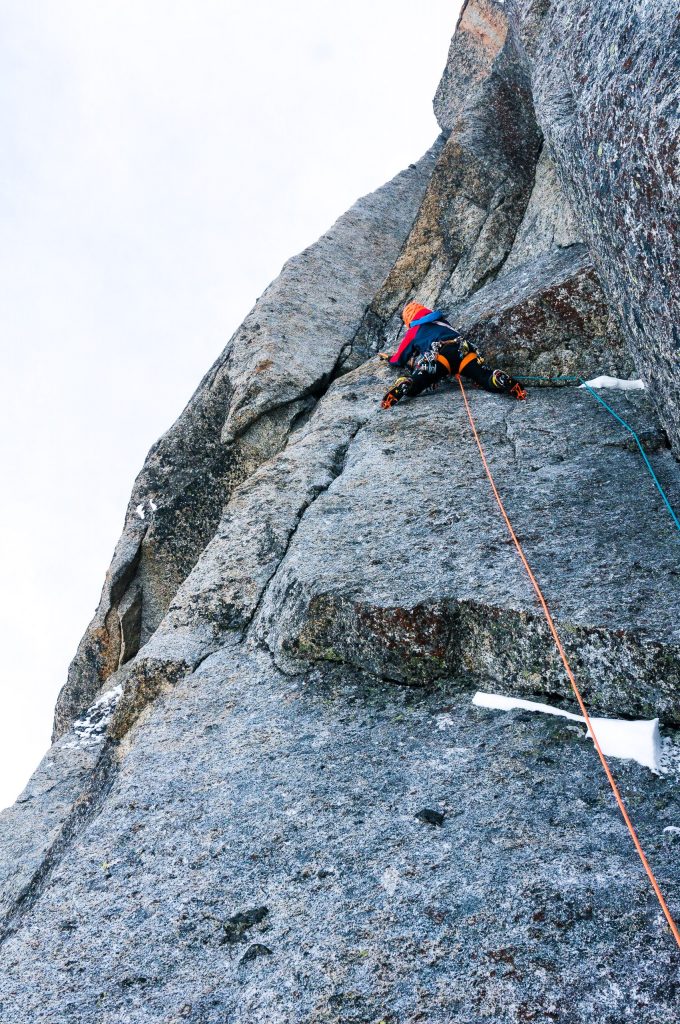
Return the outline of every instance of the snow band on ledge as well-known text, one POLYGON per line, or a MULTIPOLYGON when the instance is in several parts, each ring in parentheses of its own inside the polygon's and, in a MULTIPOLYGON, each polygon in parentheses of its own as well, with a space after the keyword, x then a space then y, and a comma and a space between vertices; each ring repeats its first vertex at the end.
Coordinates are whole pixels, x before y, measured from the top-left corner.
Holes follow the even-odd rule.
MULTIPOLYGON (((634 760, 658 774, 660 770, 661 746, 658 719, 633 721, 601 718, 591 716, 590 720, 596 730, 601 748, 606 755, 614 758, 634 760)), ((570 712, 542 703, 497 694, 478 691, 471 702, 476 706, 494 710, 512 710, 519 709, 562 717, 586 725, 586 719, 581 715, 570 712)), ((585 734, 592 739, 592 734, 588 728, 585 734)))

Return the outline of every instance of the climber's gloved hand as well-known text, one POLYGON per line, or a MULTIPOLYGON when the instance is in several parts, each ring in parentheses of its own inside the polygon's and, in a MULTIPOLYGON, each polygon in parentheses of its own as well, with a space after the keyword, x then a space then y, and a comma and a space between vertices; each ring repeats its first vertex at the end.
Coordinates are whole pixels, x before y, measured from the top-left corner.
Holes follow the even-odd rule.
POLYGON ((379 355, 378 356, 381 361, 387 361, 391 358, 391 354, 386 352, 381 352, 377 354, 379 355))

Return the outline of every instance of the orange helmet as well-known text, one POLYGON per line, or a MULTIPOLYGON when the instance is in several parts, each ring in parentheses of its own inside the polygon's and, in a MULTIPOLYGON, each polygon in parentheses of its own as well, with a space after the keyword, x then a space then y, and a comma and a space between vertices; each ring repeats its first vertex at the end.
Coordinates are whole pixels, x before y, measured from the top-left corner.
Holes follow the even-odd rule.
POLYGON ((402 313, 402 318, 406 326, 409 327, 411 321, 431 312, 432 311, 414 300, 406 305, 402 313))

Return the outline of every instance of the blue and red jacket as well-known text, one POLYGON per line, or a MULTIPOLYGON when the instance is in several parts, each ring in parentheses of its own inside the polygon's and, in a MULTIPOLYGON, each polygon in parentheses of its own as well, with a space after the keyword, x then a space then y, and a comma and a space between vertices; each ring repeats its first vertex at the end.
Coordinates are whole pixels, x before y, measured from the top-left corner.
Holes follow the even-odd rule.
POLYGON ((460 334, 452 328, 441 311, 434 311, 422 306, 418 314, 418 318, 411 321, 407 332, 397 350, 389 360, 391 364, 404 367, 412 357, 421 355, 429 350, 434 342, 439 340, 459 338, 460 334))

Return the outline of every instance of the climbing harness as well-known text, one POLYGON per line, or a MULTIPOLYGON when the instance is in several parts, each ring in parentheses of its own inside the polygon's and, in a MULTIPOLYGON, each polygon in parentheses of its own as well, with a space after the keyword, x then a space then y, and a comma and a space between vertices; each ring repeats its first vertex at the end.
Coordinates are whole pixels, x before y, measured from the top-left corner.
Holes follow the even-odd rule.
POLYGON ((571 686, 575 695, 617 803, 649 880, 677 944, 680 949, 680 933, 668 907, 636 833, 607 761, 603 753, 550 612, 542 591, 533 573, 511 523, 497 489, 477 431, 460 373, 457 378, 464 402, 471 429, 479 451, 486 474, 512 540, 539 601, 571 686))
POLYGON ((471 351, 464 355, 464 356, 460 363, 458 372, 462 373, 463 369, 470 363, 478 359, 477 353, 471 351))

